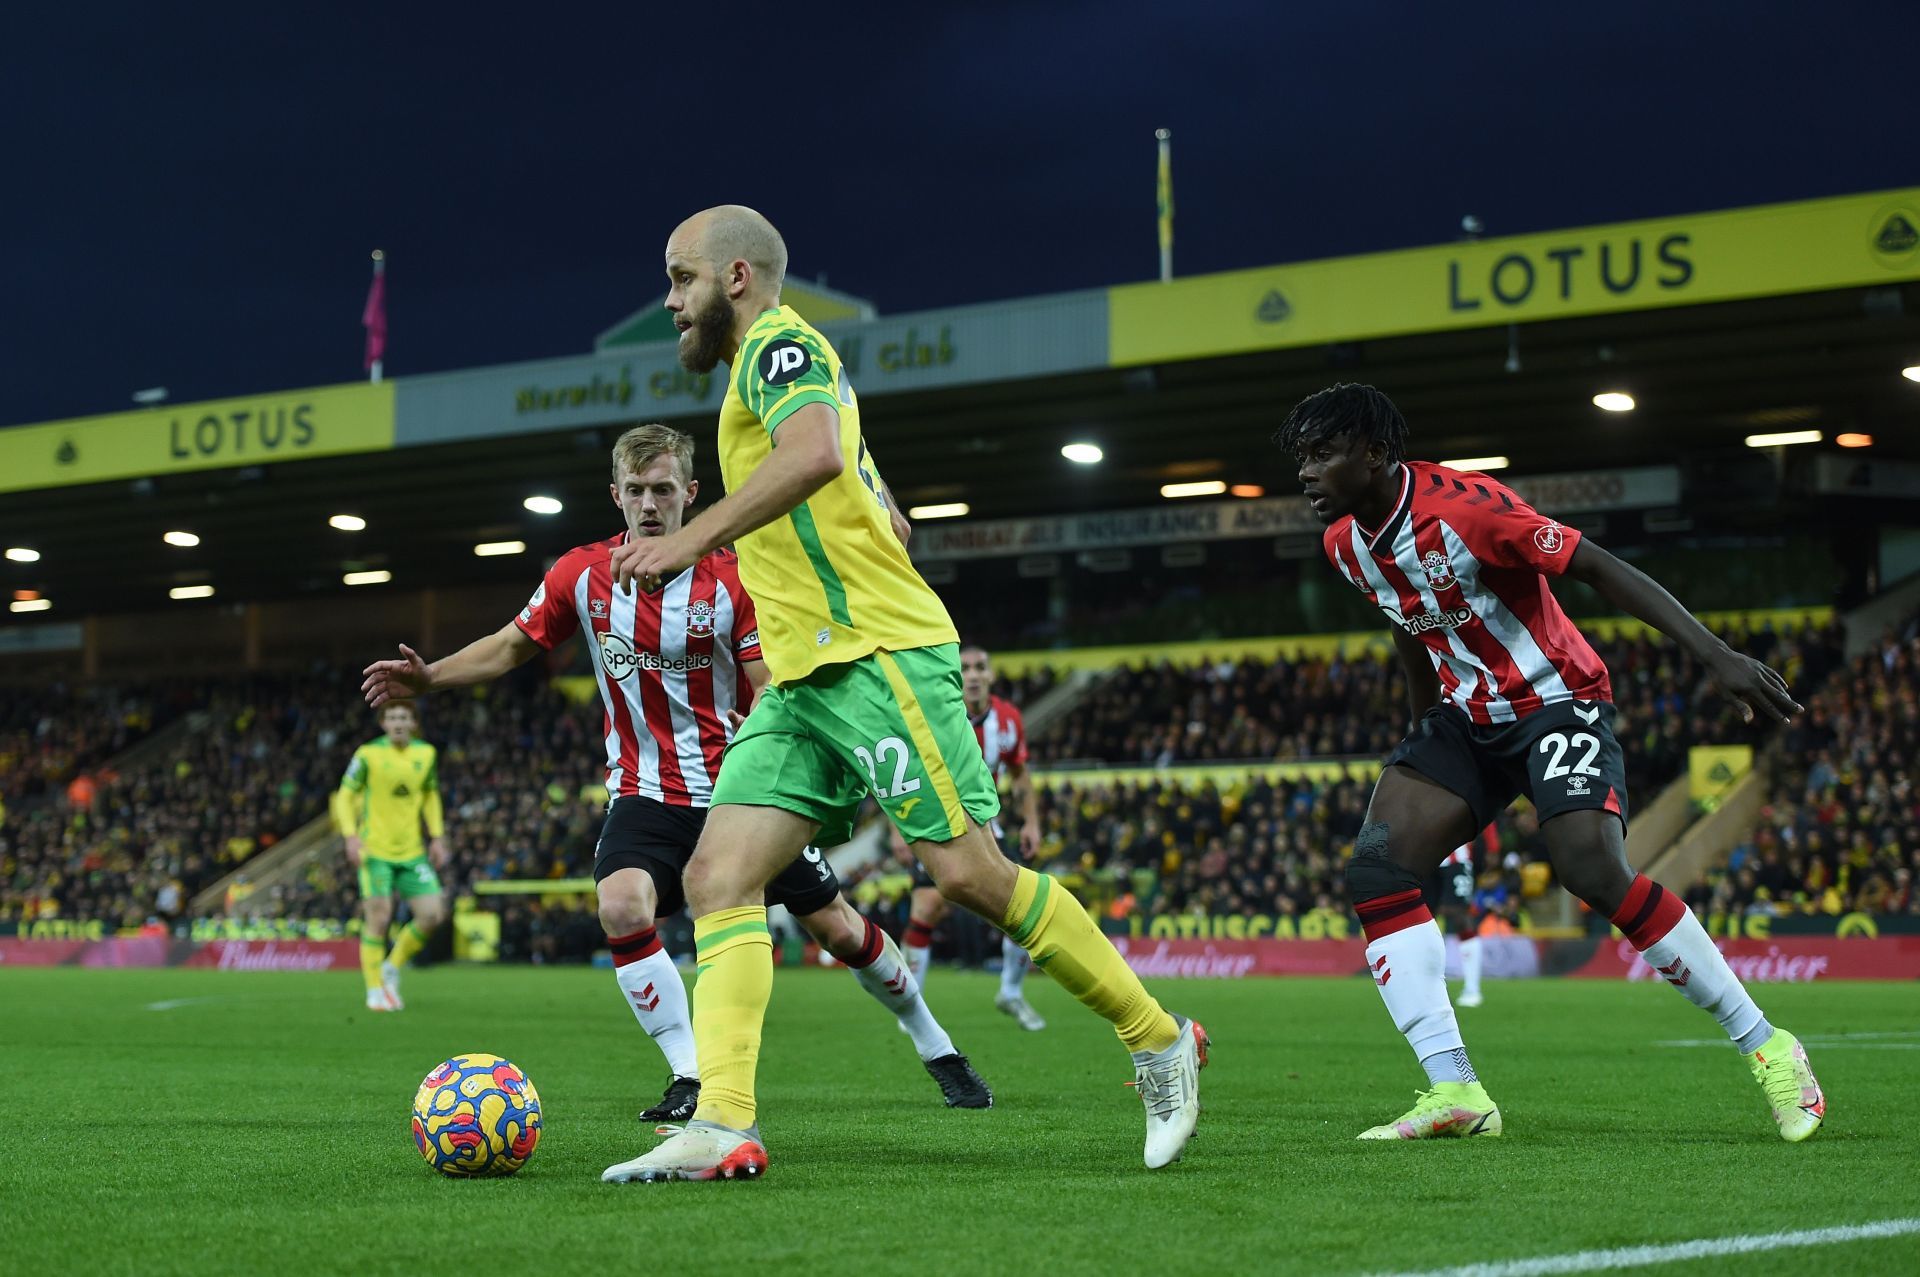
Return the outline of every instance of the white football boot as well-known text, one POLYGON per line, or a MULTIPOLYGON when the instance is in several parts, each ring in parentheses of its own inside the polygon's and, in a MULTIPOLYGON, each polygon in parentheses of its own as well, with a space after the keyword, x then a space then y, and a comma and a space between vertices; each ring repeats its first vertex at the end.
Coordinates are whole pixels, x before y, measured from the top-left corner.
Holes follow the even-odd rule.
POLYGON ((1210 1039, 1202 1025, 1176 1015, 1179 1037, 1173 1044, 1158 1053, 1134 1052, 1136 1075, 1134 1083, 1148 1115, 1144 1157, 1147 1168, 1160 1168, 1179 1160, 1195 1128, 1200 1110, 1198 1073, 1208 1062, 1210 1039))
POLYGON ((1011 995, 1003 993, 996 996, 995 1005, 998 1010, 1015 1019, 1022 1029, 1029 1031, 1045 1030, 1046 1022, 1026 1000, 1023 996, 1016 994, 1011 995))
POLYGON ((707 1121, 693 1120, 683 1127, 663 1126, 656 1129, 671 1136, 645 1155, 607 1168, 602 1175, 603 1182, 614 1183, 758 1178, 767 1169, 767 1155, 756 1126, 740 1131, 707 1121))
POLYGON ((383 961, 381 967, 382 986, 391 1005, 387 1009, 397 1011, 405 1009, 400 993, 400 968, 390 961, 383 961))

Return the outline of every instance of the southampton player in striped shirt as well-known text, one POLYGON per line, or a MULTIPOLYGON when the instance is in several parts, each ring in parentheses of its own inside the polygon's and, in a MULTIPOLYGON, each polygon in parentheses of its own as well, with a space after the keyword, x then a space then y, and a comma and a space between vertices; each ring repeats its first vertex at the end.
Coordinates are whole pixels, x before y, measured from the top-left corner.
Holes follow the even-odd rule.
POLYGON ((1347 888, 1368 940, 1367 957, 1386 1007, 1425 1068, 1432 1088, 1400 1119, 1364 1132, 1363 1140, 1500 1134, 1502 1120, 1467 1057, 1443 977, 1444 942, 1420 896, 1422 884, 1446 856, 1524 792, 1537 810, 1551 863, 1562 886, 1607 918, 1687 1000, 1712 1015, 1745 1056, 1784 1139, 1802 1141, 1822 1125, 1826 1102, 1797 1038, 1771 1026, 1690 910, 1674 895, 1627 866, 1624 843, 1627 797, 1607 670, 1548 588, 1550 578, 1568 575, 1688 649, 1750 721, 1757 711, 1783 723, 1800 710, 1780 675, 1715 637, 1661 586, 1572 529, 1542 515, 1491 477, 1404 458, 1407 424, 1387 396, 1369 386, 1340 384, 1302 400, 1276 431, 1275 441, 1299 460, 1298 475, 1314 513, 1327 525, 1324 548, 1335 569, 1386 614, 1408 679, 1413 730, 1387 758, 1346 871, 1347 888))
MULTIPOLYGON (((661 425, 644 425, 628 431, 614 444, 612 497, 628 524, 624 534, 569 551, 548 571, 523 611, 501 630, 430 666, 403 644, 402 657, 367 667, 363 691, 372 704, 492 680, 584 629, 606 712, 605 742, 609 807, 594 862, 599 908, 623 998, 666 1057, 672 1075, 663 1100, 640 1115, 644 1122, 690 1118, 700 1095, 700 1075, 684 982, 656 936, 655 923, 684 907, 681 876, 704 826, 733 722, 767 680, 755 612, 730 551, 714 550, 648 593, 615 590, 609 566, 612 549, 633 539, 664 537, 677 531, 699 488, 692 476, 693 439, 661 425)), ((989 1108, 992 1094, 931 1014, 895 942, 851 908, 825 858, 811 848, 768 885, 767 900, 784 905, 820 945, 852 970, 862 987, 898 1018, 950 1107, 989 1108)))
POLYGON ((915 570, 894 527, 896 514, 862 433, 859 402, 848 371, 826 339, 780 301, 788 251, 776 229, 753 209, 725 205, 690 217, 669 237, 665 259, 681 363, 694 372, 729 366, 719 422, 720 459, 729 494, 673 536, 616 548, 614 578, 648 587, 670 578, 720 544, 737 544, 743 578, 755 597, 771 682, 736 737, 686 882, 702 969, 694 1021, 706 1082, 696 1120, 653 1151, 604 1171, 606 1180, 706 1180, 759 1175, 768 1163, 759 1135, 755 1075, 773 972, 762 890, 813 841, 833 842, 848 831, 865 796, 872 795, 938 882, 943 895, 1007 932, 1062 987, 1111 1024, 1130 1055, 1147 1117, 1145 1165, 1159 1168, 1179 1159, 1199 1117, 1198 1078, 1209 1040, 1199 1025, 1164 1010, 1077 901, 1048 875, 1010 864, 985 826, 999 813, 998 796, 962 704, 956 632, 942 602, 915 570))

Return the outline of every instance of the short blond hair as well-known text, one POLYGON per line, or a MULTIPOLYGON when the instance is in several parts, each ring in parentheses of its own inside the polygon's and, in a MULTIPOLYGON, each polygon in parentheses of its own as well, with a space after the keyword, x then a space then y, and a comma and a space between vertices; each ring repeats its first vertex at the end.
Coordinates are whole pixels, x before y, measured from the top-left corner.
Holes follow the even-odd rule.
POLYGON ((641 473, 658 457, 670 453, 675 456, 683 483, 691 480, 695 442, 691 436, 662 424, 648 423, 629 429, 618 438, 612 448, 613 483, 619 483, 623 470, 635 474, 641 473))

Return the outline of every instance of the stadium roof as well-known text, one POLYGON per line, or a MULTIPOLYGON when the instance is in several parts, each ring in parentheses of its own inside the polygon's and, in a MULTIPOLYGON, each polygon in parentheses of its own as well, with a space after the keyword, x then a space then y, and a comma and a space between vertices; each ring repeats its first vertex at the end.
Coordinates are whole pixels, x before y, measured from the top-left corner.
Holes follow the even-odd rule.
MULTIPOLYGON (((862 409, 867 438, 903 505, 965 500, 975 518, 1126 508, 1156 503, 1165 482, 1213 478, 1291 492, 1290 467, 1266 441, 1295 400, 1335 380, 1369 381, 1390 391, 1409 419, 1416 455, 1435 458, 1509 456, 1515 474, 1682 462, 1688 504, 1775 526, 1786 517, 1913 519, 1914 502, 1804 497, 1807 462, 1845 432, 1872 435, 1872 464, 1920 460, 1920 384, 1900 374, 1920 362, 1920 239, 1914 192, 1856 198, 1844 211, 1851 254, 1867 265, 1831 268, 1842 287, 1786 279, 1780 292, 1695 304, 1660 287, 1690 263, 1688 286, 1714 275, 1709 218, 1452 246, 943 313, 893 318, 894 332, 932 352, 949 329, 1098 311, 1110 346, 1057 357, 1065 371, 916 387, 901 376, 882 387, 877 344, 868 350, 862 409), (1447 271, 1443 330, 1362 333, 1434 300, 1355 297, 1383 285, 1364 274, 1385 258, 1411 263, 1422 253, 1447 271), (1760 452, 1743 446, 1748 435, 1819 429, 1822 443, 1760 452), (1586 295, 1565 270, 1612 269, 1587 291, 1601 310, 1571 314, 1586 295), (1620 296, 1629 238, 1649 292, 1620 296), (1062 444, 1096 442, 1106 459, 1089 467, 1063 460, 1062 444), (1618 389, 1635 397, 1634 412, 1601 412, 1593 395, 1618 389)), ((404 443, 409 395, 438 396, 440 443, 271 464, 250 464, 8 494, 0 505, 0 544, 40 550, 39 562, 0 566, 0 583, 44 592, 64 616, 157 606, 175 585, 212 582, 224 601, 336 591, 349 565, 393 571, 397 586, 533 579, 539 559, 617 529, 604 474, 608 441, 632 420, 670 420, 703 442, 697 470, 709 501, 721 491, 710 444, 718 396, 656 382, 654 394, 580 415, 608 386, 578 384, 551 393, 535 383, 559 363, 405 379, 397 387, 404 443), (507 413, 484 433, 451 437, 469 419, 460 387, 485 382, 571 403, 542 430, 507 413), (476 542, 525 540, 526 555, 476 558, 476 542), (563 513, 536 516, 521 503, 536 492, 560 497, 563 513), (364 532, 330 528, 335 513, 364 518, 364 532), (186 549, 161 540, 176 528, 201 537, 186 549)), ((1055 358, 1016 338, 997 359, 1055 358)), ((670 369, 671 346, 634 347, 670 369)), ((366 430, 379 435, 378 412, 362 404, 366 430)))

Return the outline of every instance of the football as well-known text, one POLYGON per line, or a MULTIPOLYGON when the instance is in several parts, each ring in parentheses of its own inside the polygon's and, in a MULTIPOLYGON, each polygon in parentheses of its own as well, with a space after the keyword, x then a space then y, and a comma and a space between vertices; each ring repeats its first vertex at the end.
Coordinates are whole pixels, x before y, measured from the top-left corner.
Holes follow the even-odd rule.
POLYGON ((540 1102, 533 1084, 516 1065, 492 1054, 474 1053, 454 1056, 434 1068, 421 1082, 412 1106, 412 1131, 416 1145, 428 1164, 443 1175, 456 1178, 507 1176, 518 1172, 532 1156, 540 1138, 542 1121, 540 1102))

